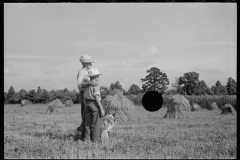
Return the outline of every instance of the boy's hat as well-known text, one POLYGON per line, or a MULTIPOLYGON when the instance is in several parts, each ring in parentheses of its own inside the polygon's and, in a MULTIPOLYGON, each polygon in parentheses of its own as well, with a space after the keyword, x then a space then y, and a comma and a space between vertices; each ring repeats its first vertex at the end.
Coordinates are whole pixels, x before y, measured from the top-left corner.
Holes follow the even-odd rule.
POLYGON ((99 75, 103 75, 101 74, 100 74, 98 69, 94 68, 88 70, 88 75, 86 76, 91 77, 99 75))
POLYGON ((84 54, 86 55, 82 55, 79 60, 80 60, 81 63, 93 63, 95 62, 91 61, 91 56, 84 54))

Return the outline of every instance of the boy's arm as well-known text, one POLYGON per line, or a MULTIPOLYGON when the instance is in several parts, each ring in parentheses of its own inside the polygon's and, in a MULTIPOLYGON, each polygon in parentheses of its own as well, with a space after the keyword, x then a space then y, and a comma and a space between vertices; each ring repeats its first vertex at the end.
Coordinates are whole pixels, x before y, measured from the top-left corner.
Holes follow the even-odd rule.
POLYGON ((94 86, 98 86, 99 84, 93 81, 90 81, 86 78, 84 78, 81 84, 81 87, 84 88, 85 88, 91 85, 94 86))
POLYGON ((97 95, 96 94, 95 99, 97 103, 100 108, 101 116, 104 116, 105 114, 104 110, 100 101, 100 97, 101 96, 97 95))
POLYGON ((85 74, 84 71, 79 71, 77 75, 77 85, 80 91, 81 88, 85 88, 91 85, 94 86, 94 87, 100 85, 98 83, 92 82, 87 79, 85 74))
POLYGON ((104 117, 105 113, 100 100, 101 99, 100 96, 100 91, 99 86, 95 87, 94 86, 93 91, 94 97, 100 109, 102 117, 103 115, 104 117))

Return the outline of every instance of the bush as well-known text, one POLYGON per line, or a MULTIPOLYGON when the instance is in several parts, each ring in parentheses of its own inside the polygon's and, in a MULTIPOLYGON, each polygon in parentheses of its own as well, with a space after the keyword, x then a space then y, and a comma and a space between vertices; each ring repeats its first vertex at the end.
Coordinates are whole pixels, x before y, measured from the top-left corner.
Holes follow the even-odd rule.
POLYGON ((134 103, 132 104, 138 105, 142 105, 142 100, 143 94, 141 93, 137 94, 133 94, 127 95, 125 97, 132 101, 134 103))

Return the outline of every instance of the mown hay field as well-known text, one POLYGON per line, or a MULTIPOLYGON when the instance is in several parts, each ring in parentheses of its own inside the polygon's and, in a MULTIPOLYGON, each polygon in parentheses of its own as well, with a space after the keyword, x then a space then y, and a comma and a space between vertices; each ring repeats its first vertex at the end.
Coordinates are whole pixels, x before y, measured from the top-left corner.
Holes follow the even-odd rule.
POLYGON ((141 158, 148 159, 165 158, 169 159, 174 158, 182 158, 186 159, 197 158, 222 158, 231 159, 236 158, 237 150, 236 116, 228 115, 220 115, 220 111, 215 110, 211 111, 203 109, 197 112, 190 112, 191 119, 181 120, 174 120, 162 119, 166 112, 166 108, 162 108, 156 112, 148 112, 141 106, 136 107, 130 112, 134 113, 134 120, 127 123, 120 123, 115 126, 110 134, 110 139, 108 143, 101 144, 99 143, 93 144, 79 141, 74 143, 71 134, 73 130, 81 123, 80 112, 80 105, 75 105, 70 108, 64 108, 61 113, 49 114, 44 114, 48 106, 41 104, 35 104, 23 107, 19 105, 4 105, 4 158, 9 158, 13 159, 19 158, 64 159, 109 158, 141 158))

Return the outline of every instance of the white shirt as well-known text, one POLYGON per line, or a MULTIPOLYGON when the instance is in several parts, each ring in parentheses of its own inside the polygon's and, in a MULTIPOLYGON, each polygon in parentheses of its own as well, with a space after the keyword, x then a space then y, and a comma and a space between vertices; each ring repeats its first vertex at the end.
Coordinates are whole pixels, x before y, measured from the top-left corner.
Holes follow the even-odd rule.
POLYGON ((93 87, 95 86, 90 86, 86 87, 86 88, 84 92, 84 98, 87 99, 95 100, 95 96, 98 95, 99 95, 100 100, 101 100, 100 91, 100 90, 99 86, 93 87))
POLYGON ((84 91, 85 89, 81 87, 81 84, 85 82, 90 81, 90 79, 91 78, 87 77, 88 73, 88 69, 87 68, 83 68, 78 72, 77 77, 77 84, 79 91, 84 91))

